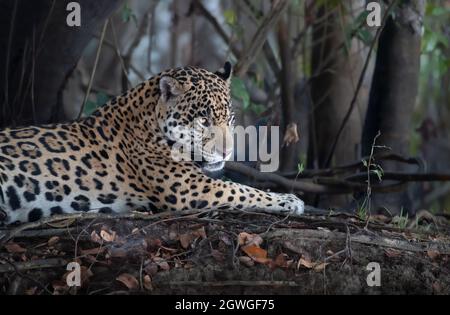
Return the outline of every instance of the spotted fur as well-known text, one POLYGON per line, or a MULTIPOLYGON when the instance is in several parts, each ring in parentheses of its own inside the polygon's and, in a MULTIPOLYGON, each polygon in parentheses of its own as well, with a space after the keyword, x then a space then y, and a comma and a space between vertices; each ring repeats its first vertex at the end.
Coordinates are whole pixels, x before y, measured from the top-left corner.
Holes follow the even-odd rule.
POLYGON ((234 183, 208 177, 204 171, 213 165, 220 168, 230 155, 229 147, 222 148, 217 152, 203 152, 206 157, 204 162, 175 161, 171 155, 171 145, 182 136, 174 132, 177 126, 187 126, 200 117, 201 129, 213 124, 227 130, 232 130, 234 120, 230 98, 230 88, 231 66, 227 63, 222 71, 212 73, 202 69, 191 67, 168 70, 142 83, 101 107, 92 115, 78 122, 0 130, 0 219, 5 223, 35 221, 45 216, 65 213, 94 211, 104 213, 114 213, 142 209, 155 212, 194 209, 263 209, 276 212, 288 211, 303 212, 303 202, 295 196, 271 193, 234 183))

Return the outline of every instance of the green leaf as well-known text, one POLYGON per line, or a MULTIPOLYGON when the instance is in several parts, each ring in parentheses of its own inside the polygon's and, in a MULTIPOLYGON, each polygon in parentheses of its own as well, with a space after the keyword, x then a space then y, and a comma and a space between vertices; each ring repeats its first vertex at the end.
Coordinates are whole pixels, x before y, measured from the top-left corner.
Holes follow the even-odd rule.
POLYGON ((121 14, 122 20, 125 23, 127 23, 132 19, 136 25, 137 26, 138 26, 137 19, 136 15, 134 14, 132 10, 127 3, 123 6, 121 14))
POLYGON ((234 11, 229 9, 224 11, 224 17, 227 24, 231 26, 235 25, 237 21, 237 17, 235 12, 234 11))
POLYGON ((264 106, 260 104, 251 103, 250 106, 250 110, 255 113, 255 114, 259 116, 266 110, 265 106, 264 106))
POLYGON ((356 34, 357 38, 361 40, 364 44, 368 46, 372 43, 373 39, 372 33, 368 30, 364 28, 360 28, 357 32, 356 34))
POLYGON ((382 171, 381 171, 377 169, 376 170, 372 170, 372 174, 373 173, 377 176, 379 181, 381 182, 382 180, 382 171))
POLYGON ((298 163, 297 167, 298 173, 298 174, 302 174, 304 172, 305 168, 303 163, 298 163))
POLYGON ((83 112, 84 115, 87 116, 91 115, 97 108, 98 107, 96 103, 92 101, 88 100, 85 105, 83 112))
POLYGON ((249 109, 250 105, 250 97, 244 82, 242 79, 238 78, 233 78, 232 81, 231 86, 232 94, 233 98, 234 98, 242 102, 243 109, 245 110, 249 109))
POLYGON ((353 36, 361 40, 364 44, 369 45, 373 42, 373 36, 371 32, 367 28, 366 20, 369 12, 365 10, 360 13, 350 25, 346 27, 345 36, 345 42, 347 47, 350 47, 350 41, 353 36))
POLYGON ((440 55, 438 59, 438 68, 439 74, 440 76, 444 76, 450 68, 450 64, 449 59, 445 59, 444 56, 440 55))
POLYGON ((426 8, 426 16, 432 16, 436 17, 444 15, 450 13, 450 8, 445 8, 445 7, 429 3, 426 8))
POLYGON ((96 96, 97 98, 97 105, 100 106, 104 105, 105 104, 109 101, 109 98, 107 94, 106 96, 106 94, 102 92, 98 92, 96 96))
POLYGON ((353 24, 355 28, 358 28, 362 26, 362 25, 366 25, 367 18, 369 14, 369 12, 365 10, 363 10, 356 18, 353 24))
POLYGON ((341 0, 316 0, 317 2, 317 7, 323 6, 324 4, 327 8, 331 9, 334 9, 338 7, 340 5, 342 5, 341 0))
POLYGON ((367 160, 362 160, 363 166, 367 168, 368 167, 368 163, 367 160))

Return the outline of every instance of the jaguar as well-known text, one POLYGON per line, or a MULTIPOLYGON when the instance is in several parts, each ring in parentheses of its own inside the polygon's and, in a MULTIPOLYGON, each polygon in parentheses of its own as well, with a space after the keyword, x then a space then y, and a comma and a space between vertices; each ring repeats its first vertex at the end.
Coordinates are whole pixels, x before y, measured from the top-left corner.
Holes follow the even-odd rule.
POLYGON ((225 163, 232 156, 234 116, 231 99, 232 66, 228 61, 221 69, 214 73, 198 67, 182 67, 165 71, 143 82, 100 107, 91 115, 74 122, 3 129, 0 133, 0 221, 4 224, 31 222, 51 215, 80 212, 117 213, 140 210, 156 213, 164 211, 236 209, 301 214, 304 210, 304 202, 294 195, 267 192, 209 175, 223 168, 225 163), (188 145, 202 154, 202 161, 176 158, 173 148, 179 143, 188 145), (201 131, 202 138, 195 142, 183 130, 201 131), (213 127, 222 131, 220 141, 213 138, 207 131, 213 127), (218 145, 205 145, 211 142, 218 145))

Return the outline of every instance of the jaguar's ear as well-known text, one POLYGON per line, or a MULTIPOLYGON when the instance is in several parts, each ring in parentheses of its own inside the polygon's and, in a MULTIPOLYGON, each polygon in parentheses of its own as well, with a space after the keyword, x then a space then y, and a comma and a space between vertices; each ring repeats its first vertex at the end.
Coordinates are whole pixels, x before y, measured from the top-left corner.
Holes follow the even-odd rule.
POLYGON ((226 62, 223 67, 222 69, 221 69, 214 73, 229 84, 231 82, 232 72, 232 66, 230 62, 226 62))
POLYGON ((170 76, 163 76, 162 78, 161 76, 159 83, 159 87, 161 95, 162 100, 165 102, 169 101, 172 98, 182 94, 183 92, 183 85, 174 78, 170 76))

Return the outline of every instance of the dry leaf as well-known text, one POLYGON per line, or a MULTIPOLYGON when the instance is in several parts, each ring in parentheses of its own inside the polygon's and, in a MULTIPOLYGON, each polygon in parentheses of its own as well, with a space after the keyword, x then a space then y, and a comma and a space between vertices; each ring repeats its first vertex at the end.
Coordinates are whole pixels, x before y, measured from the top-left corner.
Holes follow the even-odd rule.
POLYGON ((134 228, 131 233, 134 234, 138 234, 140 230, 138 229, 140 228, 134 228))
POLYGON ((132 275, 127 273, 124 273, 120 275, 115 279, 125 285, 129 290, 137 290, 139 287, 139 283, 137 279, 132 275))
POLYGON ((291 269, 292 265, 293 267, 295 262, 292 258, 291 260, 286 261, 286 268, 291 269))
POLYGON ((162 270, 166 271, 170 270, 170 268, 169 264, 165 261, 164 262, 158 263, 158 265, 162 270))
POLYGON ((229 237, 225 234, 221 233, 219 237, 219 238, 224 244, 229 246, 232 245, 232 242, 229 237))
POLYGON ((25 253, 27 250, 19 245, 20 244, 14 243, 8 243, 4 245, 5 249, 10 253, 25 253))
POLYGON ((25 291, 25 295, 35 295, 36 291, 37 291, 37 287, 32 287, 26 290, 25 291))
POLYGON ((113 242, 115 240, 116 236, 115 232, 112 232, 111 234, 105 231, 106 230, 101 230, 100 235, 102 239, 106 242, 113 242))
POLYGON ((386 248, 388 249, 385 249, 385 253, 387 257, 394 258, 400 257, 402 254, 402 252, 398 250, 390 248, 386 248))
POLYGON ((150 248, 156 248, 162 246, 162 241, 159 239, 154 239, 148 238, 146 239, 147 247, 150 248))
POLYGON ((186 234, 182 234, 179 236, 179 240, 181 244, 181 246, 185 249, 189 248, 189 247, 194 239, 193 235, 188 233, 186 234))
POLYGON ((276 257, 274 261, 275 265, 281 268, 286 268, 288 266, 287 263, 287 258, 286 260, 287 255, 282 253, 276 257))
POLYGON ((94 248, 85 250, 81 249, 80 251, 82 255, 98 255, 104 252, 106 248, 104 247, 97 247, 99 248, 94 248))
POLYGON ((300 258, 298 263, 297 265, 297 269, 298 269, 302 266, 307 268, 310 269, 314 268, 314 266, 315 264, 309 260, 301 258, 300 258))
POLYGON ((240 256, 239 259, 239 261, 243 264, 248 267, 250 267, 254 266, 255 263, 254 262, 250 257, 244 256, 240 256))
POLYGON ((252 244, 253 245, 249 245, 242 247, 242 250, 251 258, 256 262, 260 263, 265 264, 271 261, 272 260, 267 258, 267 251, 263 249, 262 249, 256 245, 252 244))
POLYGON ((158 265, 154 263, 151 263, 145 267, 144 270, 148 275, 153 276, 157 274, 158 270, 158 265))
POLYGON ((165 261, 164 258, 158 257, 158 253, 157 252, 157 256, 153 256, 152 254, 152 258, 155 263, 157 263, 157 264, 162 262, 165 261))
POLYGON ((194 264, 190 262, 188 262, 184 264, 184 269, 190 269, 194 268, 194 264))
POLYGON ((97 231, 92 231, 92 232, 90 236, 91 240, 94 242, 99 243, 103 243, 103 242, 101 238, 96 232, 97 231))
POLYGON ((298 142, 299 141, 298 128, 296 123, 289 123, 287 126, 283 139, 283 148, 284 146, 288 147, 292 144, 294 144, 298 142))
POLYGON ((183 267, 183 263, 184 264, 181 260, 180 262, 180 259, 176 257, 174 260, 175 260, 174 268, 179 268, 183 267))
POLYGON ((145 275, 143 279, 143 285, 145 289, 151 291, 153 290, 151 278, 149 275, 145 275))
POLYGON ((245 232, 241 232, 238 237, 238 242, 240 246, 247 245, 255 245, 259 247, 263 242, 263 240, 259 235, 255 234, 250 234, 245 232))
POLYGON ((196 230, 191 234, 194 234, 192 235, 196 237, 200 237, 204 239, 206 239, 207 238, 205 228, 204 226, 196 230))
POLYGON ((166 260, 160 257, 153 257, 153 261, 163 270, 166 271, 170 269, 170 267, 166 260))
POLYGON ((49 247, 50 246, 54 246, 57 242, 58 243, 60 239, 58 236, 54 236, 50 238, 47 243, 49 247))
POLYGON ((297 269, 301 268, 299 267, 304 267, 308 269, 312 269, 316 272, 320 272, 324 270, 327 265, 329 265, 329 263, 323 262, 322 263, 318 262, 312 262, 308 259, 300 258, 297 265, 297 269))
POLYGON ((211 254, 215 259, 216 260, 219 262, 223 262, 225 259, 225 257, 223 253, 217 250, 213 249, 211 252, 211 254))
POLYGON ((123 258, 127 257, 128 252, 127 251, 125 248, 121 247, 111 247, 108 252, 110 257, 119 258, 123 258))
POLYGON ((176 224, 171 224, 169 228, 169 239, 172 240, 177 240, 179 236, 178 225, 176 224))
POLYGON ((433 260, 434 260, 440 256, 440 252, 435 250, 428 250, 427 253, 428 257, 432 259, 433 260))
POLYGON ((81 283, 83 287, 83 284, 87 282, 93 275, 93 273, 90 268, 89 268, 85 266, 81 266, 80 270, 81 274, 81 283))
POLYGON ((327 263, 323 262, 325 263, 320 263, 315 265, 314 267, 314 271, 316 272, 320 272, 324 270, 325 268, 329 263, 327 263))
POLYGON ((432 286, 433 290, 436 294, 440 294, 442 291, 442 287, 439 282, 438 283, 437 281, 433 283, 432 286))
POLYGON ((69 290, 69 288, 66 283, 67 282, 63 281, 56 280, 52 282, 52 286, 54 291, 53 290, 53 295, 59 295, 63 294, 69 290))

